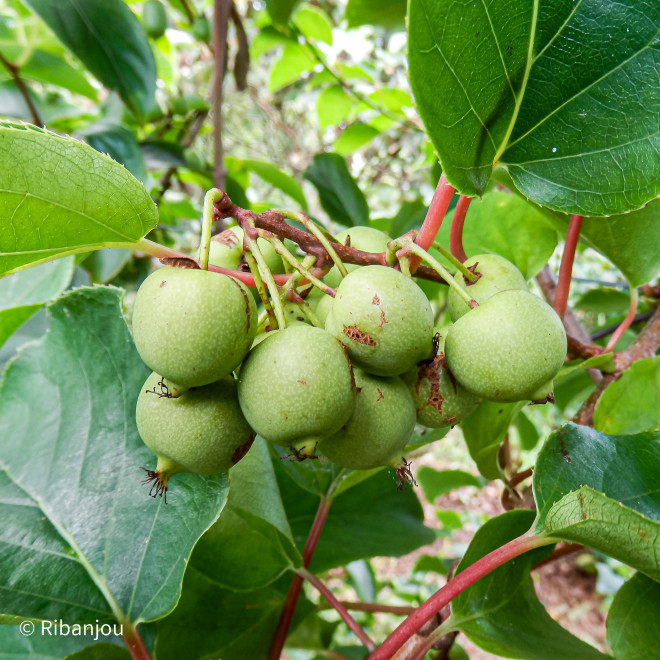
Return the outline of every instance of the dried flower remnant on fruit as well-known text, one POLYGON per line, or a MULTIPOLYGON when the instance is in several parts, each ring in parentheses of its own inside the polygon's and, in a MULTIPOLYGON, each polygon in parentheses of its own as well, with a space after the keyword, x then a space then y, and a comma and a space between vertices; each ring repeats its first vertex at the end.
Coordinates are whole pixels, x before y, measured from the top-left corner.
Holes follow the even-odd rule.
POLYGON ((167 487, 168 477, 163 475, 157 470, 150 470, 141 466, 140 469, 146 472, 146 477, 142 480, 142 484, 151 484, 151 485, 148 495, 155 499, 160 495, 163 499, 165 504, 167 504, 167 487))
POLYGON ((397 482, 397 490, 404 490, 407 483, 417 488, 418 484, 414 478, 411 470, 412 462, 407 461, 405 457, 402 457, 400 462, 394 469, 397 482))

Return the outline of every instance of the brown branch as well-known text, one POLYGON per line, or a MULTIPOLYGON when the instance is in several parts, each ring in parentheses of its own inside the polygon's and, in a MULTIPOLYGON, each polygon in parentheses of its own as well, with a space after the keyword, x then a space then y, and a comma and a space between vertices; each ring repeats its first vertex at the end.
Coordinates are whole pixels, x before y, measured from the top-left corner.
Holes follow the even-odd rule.
POLYGON ((0 52, 0 63, 2 63, 9 72, 15 84, 29 109, 32 119, 32 123, 37 126, 43 128, 44 124, 25 84, 20 74, 20 70, 18 66, 8 60, 0 52))
POLYGON ((213 26, 214 72, 212 89, 213 125, 213 182, 215 188, 224 189, 226 173, 223 160, 222 127, 223 85, 226 68, 228 22, 232 0, 215 0, 215 6, 213 26))
POLYGON ((589 426, 593 426, 593 414, 597 403, 600 397, 609 384, 620 377, 623 372, 634 362, 641 359, 654 356, 660 345, 660 309, 658 309, 638 336, 625 350, 615 353, 613 357, 615 366, 615 373, 605 375, 594 391, 581 407, 574 419, 577 424, 589 426))
MULTIPOLYGON (((358 601, 342 601, 344 600, 338 602, 347 610, 368 612, 375 613, 385 613, 406 616, 412 613, 415 609, 413 606, 397 606, 385 605, 377 603, 369 603, 358 601)), ((331 605, 325 603, 320 605, 319 609, 332 609, 331 605)))
POLYGON ((563 543, 556 546, 552 553, 532 566, 531 570, 537 570, 543 566, 553 562, 561 558, 581 550, 584 549, 584 546, 576 543, 563 543))
MULTIPOLYGON (((332 261, 325 249, 317 238, 311 234, 287 224, 281 214, 274 211, 268 211, 258 214, 233 204, 225 192, 222 197, 215 205, 214 220, 230 217, 235 219, 238 224, 245 227, 250 221, 254 222, 256 227, 271 233, 282 240, 288 238, 298 245, 305 253, 315 256, 317 260, 315 265, 310 271, 313 275, 322 274, 332 266, 332 261)), ((349 246, 332 242, 333 247, 343 262, 360 265, 387 265, 384 253, 375 253, 365 252, 349 246)), ((417 277, 441 283, 445 283, 438 273, 431 268, 424 266, 420 266, 415 273, 417 277)))
POLYGON ((603 351, 601 347, 590 343, 588 344, 584 343, 567 333, 568 352, 570 357, 588 359, 600 355, 603 351))

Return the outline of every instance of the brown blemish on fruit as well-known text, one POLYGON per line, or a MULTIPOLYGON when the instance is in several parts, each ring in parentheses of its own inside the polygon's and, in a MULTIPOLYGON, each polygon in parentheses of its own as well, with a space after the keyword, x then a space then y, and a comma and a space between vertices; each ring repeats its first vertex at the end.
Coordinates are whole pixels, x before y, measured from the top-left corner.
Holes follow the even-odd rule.
POLYGON ((230 278, 233 283, 237 286, 241 293, 243 297, 245 306, 246 314, 246 333, 249 334, 251 317, 250 319, 250 308, 248 294, 240 285, 234 278, 230 278))
POLYGON ((383 310, 380 306, 381 301, 377 294, 374 294, 374 296, 372 300, 372 304, 376 306, 380 309, 380 314, 379 327, 381 327, 386 323, 388 322, 386 318, 385 319, 385 314, 383 310))
POLYGON ((361 344, 369 346, 376 346, 376 341, 368 334, 359 329, 357 325, 352 325, 350 326, 344 326, 343 332, 345 336, 349 339, 356 341, 361 344))
POLYGON ((299 379, 298 378, 297 382, 303 385, 307 385, 307 382, 305 380, 299 379))
POLYGON ((377 402, 384 399, 384 396, 380 388, 376 387, 379 396, 376 401, 377 402))
POLYGON ((161 288, 166 284, 166 280, 162 280, 160 285, 159 288, 161 288))
POLYGON ((442 362, 444 358, 444 353, 440 352, 433 360, 422 362, 419 367, 417 376, 416 391, 418 396, 420 392, 421 381, 425 379, 429 381, 430 393, 426 400, 427 404, 436 410, 439 415, 442 415, 442 406, 444 399, 440 392, 439 384, 440 378, 440 372, 443 367, 442 362))
POLYGON ((380 305, 380 299, 377 294, 374 294, 374 296, 372 300, 372 304, 378 306, 380 305))
POLYGON ((233 453, 231 459, 232 465, 234 465, 238 462, 245 456, 252 445, 255 438, 257 435, 253 433, 250 437, 248 441, 236 448, 233 453))

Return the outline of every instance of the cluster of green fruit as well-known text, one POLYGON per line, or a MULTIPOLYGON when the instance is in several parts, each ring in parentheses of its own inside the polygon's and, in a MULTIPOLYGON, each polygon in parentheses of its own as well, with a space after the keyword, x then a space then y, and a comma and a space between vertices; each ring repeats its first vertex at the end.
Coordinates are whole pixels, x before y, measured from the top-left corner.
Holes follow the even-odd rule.
MULTIPOLYGON (((139 395, 136 420, 142 440, 159 456, 157 468, 147 476, 156 485, 154 495, 165 492, 168 478, 176 472, 212 473, 227 470, 247 452, 256 432, 271 443, 289 447, 298 460, 321 454, 334 463, 349 469, 369 469, 390 464, 405 474, 407 465, 401 454, 417 423, 435 428, 455 425, 474 409, 481 399, 497 401, 546 400, 566 353, 566 338, 561 321, 546 303, 528 291, 524 278, 511 263, 495 255, 482 255, 466 262, 477 281, 469 282, 458 272, 455 285, 467 287, 478 306, 473 309, 451 289, 447 304, 454 323, 443 329, 434 328, 432 305, 415 281, 393 268, 378 265, 349 267, 344 279, 334 267, 324 279, 337 290, 334 298, 314 291, 307 299, 324 327, 316 327, 296 316, 284 329, 257 332, 257 306, 248 288, 230 276, 201 270, 162 268, 145 280, 136 297, 133 314, 133 336, 142 359, 153 371, 139 395)), ((236 269, 243 249, 242 230, 233 228, 212 242, 209 263, 236 269)), ((335 237, 367 252, 383 252, 390 237, 371 228, 354 228, 335 237)), ((272 253, 272 269, 278 271, 277 254, 272 253)))

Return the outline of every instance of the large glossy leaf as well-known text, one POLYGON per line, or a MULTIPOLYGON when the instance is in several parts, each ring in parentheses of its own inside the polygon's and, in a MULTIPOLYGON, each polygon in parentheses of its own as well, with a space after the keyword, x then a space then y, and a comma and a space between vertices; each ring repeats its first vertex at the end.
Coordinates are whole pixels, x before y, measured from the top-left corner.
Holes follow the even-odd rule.
POLYGON ((640 573, 636 573, 628 582, 621 587, 615 596, 608 613, 607 624, 607 640, 617 660, 660 660, 660 646, 658 642, 658 621, 660 621, 660 584, 640 573))
POLYGON ((26 125, 0 122, 0 275, 16 271, 30 265, 50 260, 56 257, 106 246, 131 246, 155 226, 158 218, 156 208, 144 187, 120 164, 81 142, 26 125))
MULTIPOLYGON (((434 533, 423 525, 423 511, 416 496, 408 486, 403 492, 397 490, 395 478, 390 470, 383 470, 373 475, 333 498, 327 520, 313 557, 310 570, 318 572, 359 559, 374 556, 400 556, 434 540, 434 533)), ((284 469, 276 464, 276 471, 283 499, 296 544, 302 549, 318 507, 319 498, 301 489, 284 473, 284 469)))
POLYGON ((501 476, 498 459, 499 447, 505 436, 511 423, 526 402, 510 403, 498 403, 486 401, 482 401, 476 409, 466 418, 461 422, 461 428, 471 456, 477 465, 480 473, 488 479, 496 479, 501 476))
MULTIPOLYGON (((288 576, 284 576, 276 583, 263 589, 247 592, 236 592, 222 589, 191 566, 185 576, 181 601, 173 613, 157 625, 156 657, 160 660, 180 660, 184 658, 221 658, 225 660, 265 660, 286 594, 290 580, 288 576)), ((309 603, 301 595, 293 622, 294 627, 311 609, 309 603)))
POLYGON ((642 433, 635 435, 606 435, 590 428, 569 423, 563 426, 549 436, 537 459, 534 474, 534 493, 539 513, 537 524, 539 529, 543 527, 545 516, 552 506, 565 495, 585 485, 603 493, 608 497, 625 505, 651 519, 660 520, 660 437, 660 433, 642 433))
POLYGON ((594 411, 594 426, 597 430, 611 434, 631 434, 647 431, 660 431, 660 357, 651 357, 634 362, 618 379, 610 384, 600 397, 594 411))
MULTIPOLYGON (((603 660, 608 657, 572 635, 551 618, 537 598, 529 573, 532 566, 549 553, 548 548, 539 548, 518 557, 489 573, 455 598, 451 603, 453 628, 461 630, 474 642, 487 651, 500 656, 530 660, 555 660, 560 657, 575 660, 603 660)), ((517 510, 491 519, 478 530, 456 571, 458 573, 491 551, 524 533, 533 523, 534 515, 531 511, 517 510)))
POLYGON ((323 153, 315 155, 313 160, 304 173, 304 177, 310 181, 318 190, 322 208, 332 220, 342 225, 351 226, 367 224, 369 219, 369 208, 366 198, 349 172, 345 159, 338 154, 328 153, 323 153))
POLYGON ((519 190, 541 205, 566 212, 588 215, 605 215, 633 210, 658 195, 658 101, 657 70, 660 64, 654 45, 660 9, 642 0, 613 3, 603 0, 524 0, 516 4, 514 12, 509 0, 491 0, 480 3, 464 0, 454 3, 411 0, 408 17, 410 78, 419 111, 436 148, 447 178, 463 194, 482 195, 495 164, 506 165, 519 190))
POLYGON ((70 284, 74 269, 73 257, 39 265, 27 270, 9 276, 3 279, 0 289, 0 346, 4 343, 13 332, 19 327, 46 302, 56 297, 70 284))
POLYGON ((94 76, 107 87, 118 92, 127 105, 140 118, 146 115, 153 102, 156 79, 156 69, 154 59, 146 37, 139 22, 122 0, 26 0, 26 4, 39 14, 58 37, 85 65, 94 76))
POLYGON ((293 10, 300 1, 301 0, 266 0, 266 6, 267 10, 274 22, 283 25, 287 25, 293 10))
POLYGON ((191 563, 200 573, 223 588, 245 591, 266 587, 281 575, 285 570, 300 566, 301 560, 294 543, 275 477, 266 441, 258 437, 246 457, 230 471, 231 486, 226 506, 217 522, 201 538, 191 558, 191 563))
MULTIPOLYGON (((517 266, 527 280, 531 279, 543 268, 552 255, 557 243, 557 231, 543 213, 535 206, 517 196, 500 191, 492 191, 485 194, 483 198, 473 200, 467 212, 463 233, 463 246, 468 256, 485 253, 495 253, 504 257, 517 266)), ((449 234, 452 218, 446 217, 436 240, 444 245, 449 245, 449 234)))
POLYGON ((73 290, 49 306, 49 333, 20 352, 7 368, 0 388, 0 491, 0 597, 3 612, 38 619, 60 619, 80 623, 112 619, 136 622, 160 618, 173 609, 179 596, 183 572, 195 542, 216 519, 226 500, 227 476, 177 475, 171 479, 168 504, 148 497, 148 488, 142 485, 140 466, 154 467, 156 457, 141 443, 135 424, 135 402, 148 371, 137 354, 121 312, 119 289, 99 287, 73 290))

